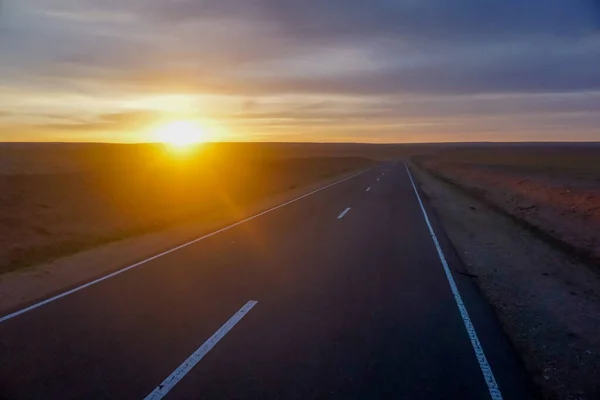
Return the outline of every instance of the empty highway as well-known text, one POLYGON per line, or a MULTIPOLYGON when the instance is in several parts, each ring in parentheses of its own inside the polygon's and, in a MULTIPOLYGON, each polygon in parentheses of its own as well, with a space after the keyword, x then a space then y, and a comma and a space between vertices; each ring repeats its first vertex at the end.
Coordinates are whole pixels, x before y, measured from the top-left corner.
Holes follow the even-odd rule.
POLYGON ((0 399, 330 399, 532 399, 527 376, 493 312, 470 277, 460 273, 464 269, 425 198, 420 198, 404 162, 384 163, 250 219, 110 276, 7 316, 0 321, 0 399))

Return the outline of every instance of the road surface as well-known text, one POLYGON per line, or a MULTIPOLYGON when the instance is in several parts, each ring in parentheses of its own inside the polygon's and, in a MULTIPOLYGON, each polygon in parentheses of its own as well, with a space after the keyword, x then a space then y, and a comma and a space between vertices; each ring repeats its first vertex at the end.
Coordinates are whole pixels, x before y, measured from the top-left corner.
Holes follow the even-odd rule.
POLYGON ((359 399, 529 399, 533 397, 526 374, 492 312, 470 278, 461 273, 463 267, 424 199, 422 204, 404 164, 388 162, 271 211, 58 298, 0 319, 0 399, 305 399, 322 398, 359 399))

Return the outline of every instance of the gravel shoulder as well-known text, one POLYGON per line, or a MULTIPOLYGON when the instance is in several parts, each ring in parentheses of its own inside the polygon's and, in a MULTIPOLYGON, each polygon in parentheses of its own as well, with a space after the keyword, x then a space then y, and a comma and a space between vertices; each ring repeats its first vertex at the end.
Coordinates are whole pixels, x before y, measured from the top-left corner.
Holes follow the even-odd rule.
POLYGON ((545 399, 600 399, 600 276, 594 268, 553 247, 531 232, 450 184, 437 178, 413 165, 413 170, 423 192, 438 215, 445 230, 487 299, 494 307, 502 324, 545 399))

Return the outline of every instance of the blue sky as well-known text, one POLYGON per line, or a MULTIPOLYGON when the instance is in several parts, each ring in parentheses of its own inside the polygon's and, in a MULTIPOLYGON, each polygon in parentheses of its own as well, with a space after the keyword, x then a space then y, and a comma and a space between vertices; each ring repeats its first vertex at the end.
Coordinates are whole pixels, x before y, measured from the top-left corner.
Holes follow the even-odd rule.
POLYGON ((181 118, 198 119, 215 128, 217 140, 344 141, 393 142, 462 141, 600 140, 600 3, 593 0, 396 0, 303 0, 4 0, 0 5, 0 140, 148 141, 149 129, 160 121, 181 118))

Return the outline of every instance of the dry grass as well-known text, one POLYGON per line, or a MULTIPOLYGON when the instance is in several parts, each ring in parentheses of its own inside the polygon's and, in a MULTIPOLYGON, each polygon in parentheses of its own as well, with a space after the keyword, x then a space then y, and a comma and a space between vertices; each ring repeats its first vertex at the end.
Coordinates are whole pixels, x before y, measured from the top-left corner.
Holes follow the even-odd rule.
POLYGON ((583 145, 566 145, 528 145, 467 147, 441 151, 434 155, 416 158, 418 163, 437 175, 495 206, 538 232, 547 239, 555 239, 554 243, 593 263, 600 263, 600 146, 591 144, 583 145))
POLYGON ((588 178, 595 179, 600 177, 600 144, 575 144, 546 144, 482 145, 460 146, 439 151, 433 158, 438 163, 446 163, 455 165, 476 166, 485 166, 491 169, 495 168, 513 171, 530 172, 538 172, 558 177, 579 178, 588 178))
POLYGON ((376 162, 367 157, 371 151, 368 146, 362 150, 367 156, 360 156, 360 147, 352 145, 217 144, 204 146, 191 153, 174 153, 156 145, 128 145, 2 144, 0 150, 0 271, 4 272, 65 255, 103 243, 162 228, 192 219, 210 219, 216 215, 232 218, 243 214, 245 209, 268 196, 294 189, 341 173, 365 168, 376 162))

